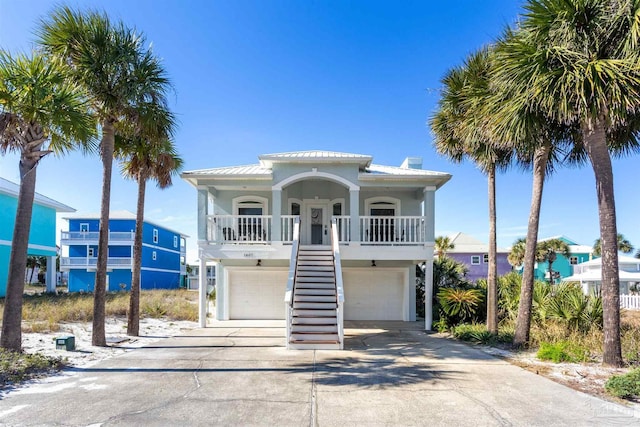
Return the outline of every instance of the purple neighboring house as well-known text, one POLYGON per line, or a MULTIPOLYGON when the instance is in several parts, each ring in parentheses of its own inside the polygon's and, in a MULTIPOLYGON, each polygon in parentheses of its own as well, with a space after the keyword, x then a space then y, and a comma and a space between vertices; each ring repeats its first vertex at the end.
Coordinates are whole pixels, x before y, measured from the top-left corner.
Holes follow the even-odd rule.
MULTIPOLYGON (((486 279, 488 272, 488 245, 469 235, 460 232, 449 236, 450 242, 454 245, 454 249, 449 249, 446 255, 467 266, 468 270, 467 279, 473 282, 482 278, 486 279)), ((512 266, 508 262, 507 258, 509 250, 497 247, 497 270, 498 276, 504 275, 512 270, 512 266)))

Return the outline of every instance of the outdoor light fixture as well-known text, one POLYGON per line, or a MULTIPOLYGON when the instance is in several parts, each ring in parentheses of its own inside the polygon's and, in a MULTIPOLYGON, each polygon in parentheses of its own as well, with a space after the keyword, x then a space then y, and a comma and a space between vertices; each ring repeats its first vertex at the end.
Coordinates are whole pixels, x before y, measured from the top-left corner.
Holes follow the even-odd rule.
POLYGON ((257 262, 256 266, 260 267, 261 265, 261 259, 258 259, 257 262))
POLYGON ((373 260, 371 262, 371 267, 376 267, 376 262, 377 261, 373 260))

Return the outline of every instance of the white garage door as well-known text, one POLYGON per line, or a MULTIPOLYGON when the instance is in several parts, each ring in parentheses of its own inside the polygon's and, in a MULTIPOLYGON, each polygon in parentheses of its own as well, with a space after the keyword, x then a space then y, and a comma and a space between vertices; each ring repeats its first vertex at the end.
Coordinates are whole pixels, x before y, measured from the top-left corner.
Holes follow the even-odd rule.
POLYGON ((394 270, 389 271, 381 268, 362 270, 343 270, 343 280, 345 292, 345 320, 403 320, 404 282, 404 275, 402 271, 394 270))
POLYGON ((284 319, 285 312, 284 305, 284 299, 288 274, 287 270, 277 271, 270 271, 262 269, 254 270, 228 270, 228 279, 230 319, 284 319))

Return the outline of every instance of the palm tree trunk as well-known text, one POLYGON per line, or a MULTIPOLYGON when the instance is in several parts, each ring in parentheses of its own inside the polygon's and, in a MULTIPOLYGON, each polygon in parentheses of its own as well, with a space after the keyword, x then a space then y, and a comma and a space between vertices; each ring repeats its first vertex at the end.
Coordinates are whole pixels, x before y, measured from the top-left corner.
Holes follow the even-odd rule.
POLYGON ((487 295, 487 327, 488 331, 494 334, 498 334, 498 323, 497 312, 498 308, 497 299, 497 287, 496 238, 496 197, 495 193, 496 183, 496 174, 495 167, 493 164, 488 174, 489 218, 490 222, 488 260, 487 295))
POLYGON ((595 121, 583 124, 584 145, 591 162, 594 172, 597 192, 600 229, 602 264, 602 294, 604 333, 604 343, 603 364, 618 367, 622 366, 620 326, 619 289, 619 271, 617 245, 617 230, 612 165, 606 142, 606 136, 603 119, 596 119, 595 121))
POLYGON ((2 326, 2 333, 0 337, 0 347, 19 352, 21 348, 21 333, 22 307, 27 260, 28 247, 36 180, 36 172, 37 160, 27 159, 23 155, 20 161, 20 171, 21 179, 9 264, 9 269, 2 326))
POLYGON ((142 239, 144 219, 144 212, 146 185, 146 178, 141 172, 138 176, 138 194, 136 218, 136 223, 133 256, 133 264, 130 299, 130 304, 128 316, 128 321, 127 334, 130 336, 139 336, 140 306, 141 271, 142 249, 142 239))
POLYGON ((100 145, 101 158, 103 165, 103 174, 101 208, 96 276, 94 290, 93 324, 92 333, 92 345, 97 346, 106 346, 105 325, 105 304, 106 282, 108 254, 110 200, 111 181, 114 144, 114 129, 113 122, 109 119, 103 121, 102 126, 103 135, 100 145))
POLYGON ((532 194, 525 249, 523 273, 519 304, 513 343, 518 347, 526 345, 529 341, 531 321, 534 280, 534 270, 539 224, 541 203, 545 178, 546 168, 551 148, 549 142, 545 142, 535 150, 533 162, 533 173, 532 194))

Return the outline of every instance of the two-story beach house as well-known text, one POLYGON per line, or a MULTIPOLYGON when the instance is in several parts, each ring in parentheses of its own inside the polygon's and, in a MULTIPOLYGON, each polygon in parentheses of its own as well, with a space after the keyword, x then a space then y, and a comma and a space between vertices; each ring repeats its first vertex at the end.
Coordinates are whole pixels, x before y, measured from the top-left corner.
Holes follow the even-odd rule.
MULTIPOLYGON (((28 246, 28 256, 45 256, 47 260, 45 278, 47 292, 55 292, 56 286, 56 264, 55 260, 57 255, 56 238, 56 213, 76 212, 73 208, 37 193, 35 193, 28 246)), ((18 201, 19 185, 0 177, 0 297, 4 297, 6 293, 11 247, 18 201)))
MULTIPOLYGON (((185 261, 186 249, 185 240, 187 236, 145 219, 143 226, 143 235, 141 277, 141 289, 169 289, 178 288, 183 281, 180 277, 186 275, 185 261)), ((64 255, 61 259, 61 270, 68 271, 68 292, 92 292, 94 287, 97 258, 100 213, 95 214, 78 214, 64 218, 69 221, 68 231, 61 232, 61 243, 64 255)), ((111 212, 109 223, 109 238, 107 272, 107 291, 129 290, 131 285, 133 262, 133 249, 136 218, 134 213, 126 211, 111 212)))
MULTIPOLYGON (((376 165, 368 155, 321 151, 302 151, 260 155, 258 164, 188 171, 181 176, 198 190, 198 237, 201 283, 205 281, 206 262, 216 260, 216 319, 285 319, 287 327, 287 347, 292 348, 341 348, 343 343, 343 320, 415 320, 415 264, 427 262, 427 292, 431 292, 434 236, 435 192, 452 177, 446 173, 423 170, 421 158, 407 158, 400 167, 376 165)), ((201 286, 200 325, 205 327, 207 303, 201 286)), ((431 329, 431 298, 426 298, 426 328, 431 329)))
MULTIPOLYGON (((592 246, 582 245, 571 239, 565 236, 559 235, 541 239, 537 242, 542 242, 555 239, 561 240, 567 244, 570 252, 568 257, 558 252, 552 266, 554 273, 554 282, 559 282, 573 274, 576 265, 592 260, 594 258, 592 246)), ((549 281, 549 263, 545 261, 535 263, 534 277, 538 280, 545 281, 549 281)))

